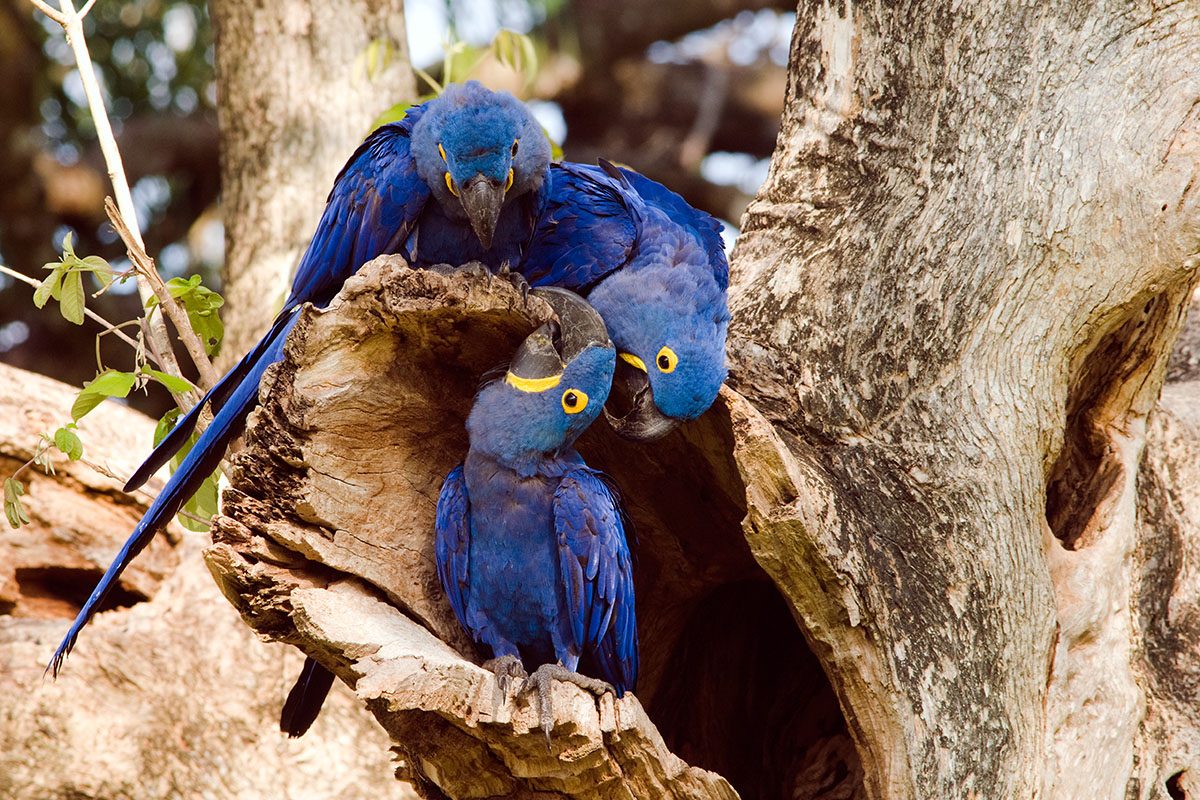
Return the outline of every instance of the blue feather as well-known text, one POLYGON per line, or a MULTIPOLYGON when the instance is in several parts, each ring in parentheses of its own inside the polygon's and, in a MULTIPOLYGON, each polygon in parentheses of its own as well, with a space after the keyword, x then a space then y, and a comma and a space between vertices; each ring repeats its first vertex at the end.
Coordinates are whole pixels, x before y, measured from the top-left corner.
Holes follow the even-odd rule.
POLYGON ((83 627, 89 621, 112 588, 125 568, 149 543, 158 529, 167 523, 207 477, 217 468, 224 454, 224 447, 215 448, 206 444, 213 441, 227 442, 238 435, 250 410, 257 404, 258 384, 267 366, 281 359, 283 346, 290 325, 279 329, 245 379, 233 389, 211 423, 171 477, 106 571, 79 613, 67 634, 53 655, 47 670, 57 675, 83 627))

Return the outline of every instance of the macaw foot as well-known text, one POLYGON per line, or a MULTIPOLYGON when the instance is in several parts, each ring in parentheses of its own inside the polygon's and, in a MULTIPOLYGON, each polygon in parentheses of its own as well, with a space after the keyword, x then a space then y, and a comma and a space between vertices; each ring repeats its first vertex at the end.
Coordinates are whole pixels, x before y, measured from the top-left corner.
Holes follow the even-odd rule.
POLYGON ((495 689, 493 693, 493 717, 499 717, 499 709, 507 696, 509 687, 514 678, 524 681, 529 677, 519 657, 512 655, 505 655, 485 661, 481 667, 496 674, 495 689))
POLYGON ((449 277, 464 277, 486 279, 490 282, 493 274, 485 265, 478 261, 472 261, 461 265, 440 264, 429 266, 430 270, 449 277))
POLYGON ((509 283, 520 292, 523 302, 527 303, 529 292, 531 287, 527 280, 523 274, 512 269, 510 263, 506 260, 501 265, 499 269, 496 273, 497 277, 509 283))
POLYGON ((554 680, 572 683, 599 698, 608 692, 616 696, 616 688, 605 681, 589 677, 570 670, 560 664, 543 664, 528 678, 519 691, 519 696, 523 696, 533 690, 537 692, 539 707, 539 724, 545 736, 548 749, 551 745, 550 735, 554 718, 552 703, 552 686, 554 680))

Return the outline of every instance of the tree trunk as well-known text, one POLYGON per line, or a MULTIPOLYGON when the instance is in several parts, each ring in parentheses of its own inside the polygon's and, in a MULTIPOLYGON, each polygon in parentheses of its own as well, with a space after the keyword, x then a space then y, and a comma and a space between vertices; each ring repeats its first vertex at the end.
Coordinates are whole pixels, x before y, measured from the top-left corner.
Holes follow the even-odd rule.
POLYGON ((215 0, 209 4, 216 32, 221 140, 222 209, 227 241, 223 316, 227 331, 222 360, 227 368, 255 343, 286 296, 290 277, 315 228, 335 175, 369 130, 373 120, 393 104, 415 98, 415 84, 409 64, 402 0, 288 0, 270 4, 215 0))
POLYGON ((730 389, 706 416, 651 447, 622 444, 599 424, 580 440, 585 459, 616 477, 640 533, 637 591, 645 676, 635 698, 599 705, 565 687, 558 694, 551 760, 536 747, 528 698, 497 698, 438 594, 430 554, 436 486, 465 449, 462 425, 477 374, 506 355, 539 316, 499 289, 407 272, 384 258, 355 278, 328 314, 307 317, 265 392, 208 558, 229 597, 259 631, 297 643, 353 685, 406 754, 406 769, 432 797, 542 792, 579 797, 726 796, 725 782, 674 757, 722 772, 745 797, 851 798, 1151 798, 1200 792, 1200 776, 1187 770, 1200 746, 1197 698, 1200 499, 1195 495, 1198 399, 1181 388, 1151 417, 1197 276, 1200 20, 1188 5, 1110 7, 1062 2, 1051 6, 800 7, 783 125, 770 176, 746 217, 733 262, 730 389))
POLYGON ((1133 581, 1134 554, 1165 533, 1139 514, 1137 472, 1145 450, 1146 425, 1197 276, 1200 128, 1200 21, 1193 7, 1059 3, 1034 7, 992 3, 949 9, 927 2, 896 9, 803 4, 793 42, 787 106, 770 176, 746 216, 734 260, 733 384, 772 423, 758 434, 779 451, 775 470, 747 464, 748 485, 764 490, 749 503, 748 540, 796 612, 835 689, 863 761, 869 797, 1157 797, 1187 751, 1159 752, 1144 724, 1156 714, 1196 719, 1196 696, 1160 697, 1141 688, 1149 671, 1139 602, 1163 607, 1170 583, 1153 588, 1133 581))

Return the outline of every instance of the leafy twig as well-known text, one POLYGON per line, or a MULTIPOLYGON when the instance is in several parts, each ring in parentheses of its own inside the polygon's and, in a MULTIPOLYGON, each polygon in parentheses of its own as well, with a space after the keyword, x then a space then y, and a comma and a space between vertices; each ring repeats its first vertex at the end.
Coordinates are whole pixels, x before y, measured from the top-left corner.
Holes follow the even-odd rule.
MULTIPOLYGON (((137 349, 138 342, 119 330, 120 326, 114 325, 90 309, 85 308, 83 312, 86 316, 104 327, 104 333, 113 332, 125 343, 137 349)), ((36 289, 40 286, 42 282, 0 264, 0 272, 24 283, 36 289)), ((158 359, 151 357, 157 367, 163 368, 158 359)))
POLYGON ((200 380, 204 388, 211 388, 220 379, 206 354, 204 345, 193 329, 184 311, 167 290, 151 259, 145 251, 140 240, 130 228, 111 198, 105 197, 105 209, 115 230, 126 245, 129 255, 139 274, 145 276, 154 294, 172 321, 180 340, 188 351, 200 374, 200 380))
MULTIPOLYGON (((137 227, 135 209, 119 150, 111 128, 100 86, 97 80, 84 35, 82 23, 84 17, 92 7, 94 0, 89 0, 80 12, 75 11, 73 0, 59 0, 61 11, 56 11, 42 0, 29 0, 33 5, 63 27, 68 41, 74 52, 80 77, 96 129, 97 137, 115 193, 121 217, 128 221, 130 236, 144 253, 144 245, 137 227)), ((162 371, 179 377, 183 376, 170 346, 169 336, 162 315, 148 310, 150 340, 155 342, 155 350, 160 354, 162 371)), ((138 277, 139 294, 144 305, 154 293, 151 283, 147 276, 139 270, 138 277)), ((207 381, 208 377, 201 371, 202 380, 207 381)))

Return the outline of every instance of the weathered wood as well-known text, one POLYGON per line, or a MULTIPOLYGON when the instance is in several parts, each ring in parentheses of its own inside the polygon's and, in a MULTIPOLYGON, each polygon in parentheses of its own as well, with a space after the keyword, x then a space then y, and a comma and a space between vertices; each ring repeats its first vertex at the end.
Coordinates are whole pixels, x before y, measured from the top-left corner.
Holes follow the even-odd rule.
MULTIPOLYGON (((213 584, 200 554, 207 534, 187 533, 173 524, 125 571, 112 603, 87 626, 57 681, 43 677, 48 659, 79 607, 146 507, 144 499, 121 494, 118 482, 60 455, 54 458, 56 477, 25 471, 28 491, 24 499, 32 523, 14 532, 5 525, 0 537, 0 795, 8 800, 208 797, 225 800, 412 797, 411 790, 394 780, 386 739, 353 697, 335 691, 325 715, 303 741, 287 741, 277 729, 279 706, 301 663, 292 647, 265 647, 244 625, 213 584)), ((0 463, 5 477, 32 455, 40 435, 68 421, 75 388, 0 364, 0 463)), ((86 458, 123 475, 133 471, 152 440, 154 421, 114 402, 105 402, 80 422, 86 458)))

